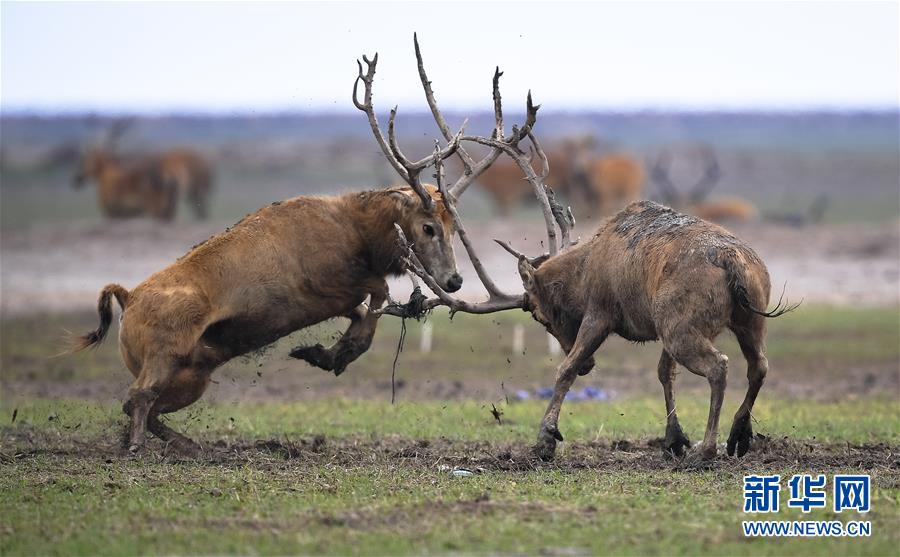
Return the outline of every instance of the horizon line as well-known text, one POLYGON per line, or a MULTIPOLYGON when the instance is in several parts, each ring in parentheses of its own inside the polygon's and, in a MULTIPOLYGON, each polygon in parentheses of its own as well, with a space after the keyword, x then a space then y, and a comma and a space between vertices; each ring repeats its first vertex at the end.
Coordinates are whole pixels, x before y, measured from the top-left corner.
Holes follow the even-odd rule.
MULTIPOLYGON (((0 107, 0 117, 33 117, 56 118, 87 117, 139 117, 154 118, 177 117, 262 117, 291 115, 304 116, 343 117, 357 115, 359 111, 351 109, 315 109, 270 107, 265 109, 243 108, 223 109, 177 108, 153 109, 101 109, 84 107, 72 108, 0 107)), ((540 113, 544 115, 591 114, 634 116, 668 114, 708 115, 749 114, 763 115, 814 114, 900 114, 900 104, 894 105, 860 105, 754 106, 701 108, 697 107, 577 107, 558 109, 544 108, 540 113)), ((442 111, 449 115, 469 115, 473 116, 492 115, 493 111, 489 109, 467 110, 462 108, 442 111)), ((431 116, 430 110, 406 110, 403 116, 431 116)), ((506 109, 506 113, 518 111, 506 109)))

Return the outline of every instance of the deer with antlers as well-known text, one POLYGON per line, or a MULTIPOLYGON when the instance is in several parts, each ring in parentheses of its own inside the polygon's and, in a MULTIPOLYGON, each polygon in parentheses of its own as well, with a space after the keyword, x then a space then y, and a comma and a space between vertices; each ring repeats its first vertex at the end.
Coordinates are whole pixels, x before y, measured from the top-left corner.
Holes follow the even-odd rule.
MULTIPOLYGON (((503 242, 497 242, 516 257, 525 292, 523 296, 497 294, 490 286, 491 300, 477 305, 453 298, 432 281, 428 285, 438 296, 423 303, 424 309, 445 305, 453 312, 483 313, 519 307, 531 313, 560 343, 566 355, 557 372, 553 395, 541 423, 535 453, 545 461, 553 458, 558 441, 564 440, 557 426, 562 403, 577 376, 587 374, 594 365, 593 355, 611 333, 636 342, 659 340, 664 344, 657 371, 663 387, 667 416, 665 451, 680 457, 691 444, 678 422, 673 388, 676 362, 708 380, 712 394, 705 437, 692 458, 709 459, 715 457, 719 416, 724 397, 728 357, 713 346, 714 339, 726 328, 733 332, 748 363, 749 386, 743 403, 735 414, 727 445, 728 455, 744 456, 752 440, 751 411, 769 368, 765 353, 766 318, 777 317, 797 307, 778 303, 772 311, 765 311, 770 296, 770 279, 764 263, 749 246, 719 226, 649 201, 635 202, 606 222, 592 239, 578 246, 568 240, 571 220, 561 216, 554 219, 564 239, 560 250, 552 234, 548 239, 551 252, 530 259, 503 242)), ((421 265, 413 264, 417 274, 428 282, 429 278, 421 265)), ((545 189, 550 205, 555 206, 550 189, 545 189)))
MULTIPOLYGON (((557 370, 554 392, 540 426, 535 452, 541 459, 553 459, 557 443, 563 439, 557 424, 562 404, 577 376, 587 374, 593 366, 593 355, 611 333, 636 342, 659 340, 664 344, 657 371, 663 388, 667 417, 665 448, 668 454, 682 456, 691 443, 678 422, 673 387, 676 363, 707 379, 712 393, 705 437, 691 458, 708 459, 715 457, 719 417, 725 389, 728 357, 715 348, 713 341, 726 327, 735 334, 748 364, 749 389, 734 418, 727 444, 727 454, 742 456, 749 450, 752 437, 751 412, 768 370, 765 348, 766 320, 796 309, 779 301, 774 309, 766 312, 770 294, 770 280, 765 264, 751 247, 719 226, 649 201, 634 202, 603 224, 593 238, 580 245, 571 240, 572 215, 555 201, 553 190, 541 183, 548 174, 547 159, 530 130, 528 134, 544 166, 541 175, 536 174, 520 149, 502 143, 502 121, 498 111, 497 128, 490 140, 476 140, 512 156, 527 178, 544 210, 549 252, 530 259, 502 241, 497 242, 517 259, 525 294, 513 295, 500 292, 482 267, 455 209, 449 212, 490 298, 476 304, 455 298, 430 277, 411 249, 406 254, 411 269, 437 296, 419 304, 422 311, 445 305, 451 310, 477 314, 517 308, 530 312, 559 342, 567 356, 557 370)), ((436 151, 434 159, 438 189, 442 189, 442 164, 436 151)), ((383 310, 394 315, 394 307, 383 310)))
MULTIPOLYGON (((266 345, 294 331, 339 316, 350 318, 350 327, 333 346, 298 347, 290 354, 337 375, 369 348, 388 290, 385 277, 404 273, 411 257, 433 288, 448 296, 462 286, 451 241, 457 231, 468 251, 472 249, 455 208, 455 202, 472 181, 503 153, 522 155, 517 143, 531 135, 538 109, 528 96, 526 121, 507 138, 503 133, 498 69, 494 73, 493 90, 497 129, 491 137, 464 135, 464 126, 453 135, 437 108, 416 38, 415 50, 422 86, 447 145, 419 161, 409 160, 399 148, 395 132, 396 107, 391 113, 385 138, 373 108, 372 92, 378 56, 363 57, 353 89, 354 105, 365 113, 378 145, 406 185, 333 197, 294 197, 253 212, 231 228, 193 248, 189 253, 131 290, 113 283, 103 288, 98 299, 99 328, 75 340, 74 351, 96 345, 105 338, 112 320, 112 297, 122 309, 118 342, 125 364, 135 378, 122 410, 131 418, 129 448, 134 453, 142 447, 147 429, 180 452, 195 452, 196 444, 160 421, 160 415, 182 409, 199 399, 211 381, 211 373, 226 361, 266 345), (454 154, 460 155, 467 172, 450 188, 421 183, 422 171, 454 154), (490 146, 489 154, 476 161, 461 146, 462 141, 490 146), (360 82, 364 89, 362 100, 357 96, 360 82)), ((494 299, 485 311, 514 306, 512 299, 494 299)), ((480 277, 487 277, 481 264, 474 260, 480 277)))
POLYGON ((703 171, 698 181, 683 194, 675 185, 670 174, 670 168, 673 156, 668 150, 659 154, 651 166, 650 176, 660 189, 663 201, 670 206, 703 219, 721 223, 734 222, 744 222, 754 219, 757 215, 757 209, 747 201, 736 198, 725 198, 709 201, 705 200, 721 178, 722 172, 714 153, 710 147, 701 146, 696 150, 703 165, 703 171))

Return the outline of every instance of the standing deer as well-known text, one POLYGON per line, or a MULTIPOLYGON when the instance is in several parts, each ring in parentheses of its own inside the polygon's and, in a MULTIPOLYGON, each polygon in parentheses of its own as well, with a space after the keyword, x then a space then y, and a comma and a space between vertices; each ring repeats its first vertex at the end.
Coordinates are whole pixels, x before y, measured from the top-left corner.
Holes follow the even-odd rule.
MULTIPOLYGON (((496 163, 480 177, 478 181, 492 200, 499 214, 508 215, 512 209, 519 205, 534 201, 534 197, 531 187, 527 183, 522 172, 516 163, 508 158, 504 158, 496 163)), ((551 171, 548 179, 555 187, 557 192, 564 193, 575 192, 576 188, 575 183, 579 177, 576 161, 576 153, 565 144, 546 153, 551 171)))
MULTIPOLYGON (((545 154, 551 171, 546 180, 552 184, 555 192, 566 197, 574 204, 583 205, 585 209, 604 215, 621 208, 628 203, 640 198, 645 180, 643 166, 629 155, 622 153, 611 153, 599 154, 593 151, 596 141, 593 137, 568 138, 552 149, 548 149, 545 154)), ((512 207, 535 200, 531 187, 527 184, 520 168, 511 160, 501 160, 478 180, 492 199, 500 214, 508 214, 512 207)))
POLYGON ((101 208, 106 215, 116 217, 134 216, 146 213, 167 220, 173 217, 177 208, 177 200, 180 196, 189 204, 198 219, 205 219, 208 214, 208 205, 213 186, 213 173, 210 163, 204 156, 192 149, 181 147, 173 148, 160 152, 127 157, 117 153, 116 146, 123 135, 134 123, 133 117, 115 120, 106 132, 102 146, 92 150, 82 159, 73 183, 78 188, 88 179, 96 180, 101 208), (148 180, 157 180, 165 184, 165 188, 147 189, 148 180), (167 206, 165 217, 158 214, 160 206, 167 206))
MULTIPOLYGON (((161 422, 158 415, 182 409, 200 398, 210 382, 212 372, 226 361, 264 346, 296 330, 339 316, 350 318, 351 325, 333 347, 297 347, 290 355, 338 374, 369 348, 388 289, 385 277, 404 273, 410 253, 441 292, 454 292, 462 286, 451 243, 458 219, 454 203, 472 181, 504 152, 519 153, 518 142, 531 135, 537 112, 528 95, 526 121, 510 138, 465 136, 462 128, 454 136, 438 109, 415 37, 415 50, 422 86, 447 145, 419 161, 411 161, 400 151, 394 131, 396 109, 392 110, 385 139, 371 101, 377 58, 363 57, 353 89, 353 104, 365 113, 379 147, 407 185, 334 197, 294 197, 251 213, 233 227, 193 248, 189 253, 129 291, 114 283, 103 288, 98 300, 99 328, 77 339, 74 351, 96 345, 106 337, 112 318, 111 297, 123 308, 118 342, 126 365, 135 378, 122 410, 131 417, 129 451, 136 452, 142 447, 147 429, 181 452, 193 452, 197 445, 161 422), (455 153, 460 156, 467 171, 449 190, 421 183, 421 172, 455 153), (487 155, 476 162, 460 145, 463 140, 492 147, 487 155), (357 97, 360 81, 365 87, 362 101, 357 97), (401 238, 413 242, 411 250, 401 238)), ((494 107, 498 126, 503 126, 498 69, 493 79, 494 107)), ((463 230, 458 231, 467 251, 472 247, 463 230)))
MULTIPOLYGON (((742 456, 748 451, 752 437, 751 411, 768 370, 765 348, 766 318, 776 317, 798 306, 784 307, 780 301, 772 311, 765 311, 770 295, 770 279, 764 263, 749 246, 719 226, 649 201, 634 202, 604 224, 592 239, 576 247, 569 239, 572 225, 571 212, 563 211, 522 156, 517 161, 544 206, 551 206, 550 215, 545 214, 550 253, 530 259, 503 242, 497 242, 516 257, 525 292, 521 297, 498 292, 488 276, 479 274, 492 299, 474 304, 456 299, 440 289, 411 252, 409 258, 412 268, 438 296, 421 304, 425 310, 445 304, 453 312, 486 313, 519 307, 527 311, 557 339, 567 355, 557 370, 555 389, 539 430, 535 453, 542 459, 553 459, 557 443, 563 439, 557 426, 562 403, 576 376, 588 373, 593 365, 593 355, 611 333, 636 342, 659 340, 664 344, 657 371, 663 387, 667 416, 665 450, 679 457, 690 444, 678 421, 673 388, 676 362, 708 380, 712 393, 705 437, 692 458, 709 459, 715 457, 718 421, 725 390, 728 357, 716 349, 712 342, 726 327, 735 334, 748 364, 749 387, 743 403, 735 415, 727 445, 727 454, 742 456), (561 249, 557 244, 556 227, 562 235, 561 249)), ((455 212, 450 212, 462 237, 465 231, 455 212)), ((469 255, 475 263, 479 257, 470 250, 469 255)))
POLYGON ((101 212, 109 218, 127 218, 147 214, 159 220, 168 221, 176 215, 178 190, 176 184, 156 160, 144 159, 127 159, 116 154, 114 150, 115 144, 131 123, 131 119, 123 119, 113 123, 107 131, 101 145, 90 150, 81 159, 73 178, 73 187, 80 188, 89 180, 96 182, 98 193, 98 201, 101 212))
POLYGON ((645 175, 642 165, 631 156, 623 153, 610 153, 591 156, 584 164, 581 172, 582 188, 585 192, 589 205, 603 215, 607 215, 640 198, 642 193, 645 180, 645 175))
POLYGON ((698 151, 704 166, 703 174, 693 187, 689 188, 687 194, 680 192, 671 178, 669 169, 673 155, 669 152, 662 152, 651 166, 651 176, 662 192, 663 201, 672 207, 703 219, 721 223, 750 221, 757 216, 757 209, 747 201, 736 198, 726 198, 710 201, 705 200, 721 177, 721 170, 713 151, 707 147, 700 147, 698 151))
POLYGON ((165 176, 176 184, 180 195, 188 204, 198 219, 206 219, 208 215, 209 200, 213 187, 213 172, 208 159, 199 153, 189 148, 180 147, 170 149, 155 155, 151 155, 150 159, 155 161, 161 166, 161 170, 165 176))
POLYGON ((126 218, 147 214, 159 220, 168 221, 174 217, 177 206, 177 186, 159 166, 152 161, 146 160, 125 160, 104 149, 95 149, 83 157, 73 178, 73 187, 80 188, 89 180, 95 181, 98 189, 98 201, 101 212, 109 218, 126 218))

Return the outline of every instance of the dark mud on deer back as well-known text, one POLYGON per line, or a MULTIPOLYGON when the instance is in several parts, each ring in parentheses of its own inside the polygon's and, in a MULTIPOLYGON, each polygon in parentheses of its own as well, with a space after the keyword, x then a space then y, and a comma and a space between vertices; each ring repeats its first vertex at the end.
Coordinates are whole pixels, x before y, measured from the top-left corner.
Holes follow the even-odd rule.
POLYGON ((760 263, 761 259, 746 243, 729 233, 696 217, 680 213, 666 206, 650 201, 641 201, 631 205, 617 215, 613 221, 615 234, 628 238, 627 248, 632 251, 645 242, 656 240, 667 241, 681 235, 690 235, 695 246, 703 251, 711 264, 724 268, 723 257, 737 251, 743 252, 749 262, 760 263))
POLYGON ((633 250, 641 243, 649 239, 664 237, 679 233, 686 229, 702 222, 700 219, 677 212, 670 208, 651 201, 641 201, 631 205, 617 215, 614 220, 615 232, 621 236, 629 236, 628 249, 633 250))

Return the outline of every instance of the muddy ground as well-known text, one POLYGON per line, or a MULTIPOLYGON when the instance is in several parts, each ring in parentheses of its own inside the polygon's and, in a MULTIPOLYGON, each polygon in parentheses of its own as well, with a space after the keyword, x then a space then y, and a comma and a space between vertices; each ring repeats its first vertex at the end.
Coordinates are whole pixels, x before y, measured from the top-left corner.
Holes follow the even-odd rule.
POLYGON ((438 439, 416 439, 393 435, 376 438, 346 438, 334 439, 316 436, 295 440, 263 439, 232 442, 218 441, 206 445, 195 457, 186 457, 168 449, 162 441, 152 437, 141 457, 131 456, 120 441, 108 438, 79 437, 76 433, 64 438, 45 432, 21 426, 0 428, 0 459, 8 463, 24 462, 37 457, 96 459, 110 464, 115 461, 139 459, 239 467, 251 466, 262 470, 301 466, 308 468, 326 464, 344 467, 383 465, 403 466, 412 472, 466 470, 476 474, 490 471, 521 472, 540 470, 576 471, 585 469, 606 471, 715 470, 733 474, 742 470, 790 468, 801 463, 810 469, 826 471, 848 469, 877 471, 890 477, 890 484, 881 487, 900 487, 900 456, 896 446, 886 443, 853 444, 777 439, 757 434, 748 453, 740 459, 726 456, 722 450, 715 460, 700 464, 673 458, 663 453, 663 438, 634 441, 626 439, 587 442, 569 441, 561 445, 555 460, 547 462, 535 457, 530 444, 438 439))

